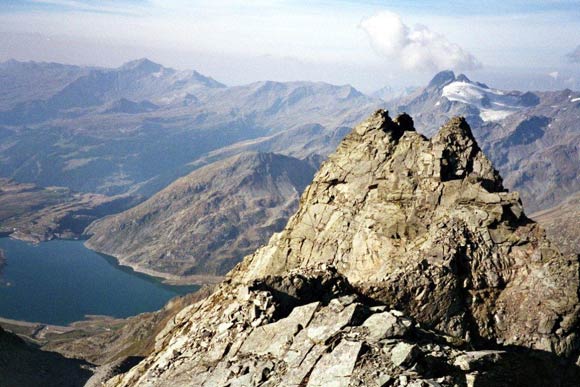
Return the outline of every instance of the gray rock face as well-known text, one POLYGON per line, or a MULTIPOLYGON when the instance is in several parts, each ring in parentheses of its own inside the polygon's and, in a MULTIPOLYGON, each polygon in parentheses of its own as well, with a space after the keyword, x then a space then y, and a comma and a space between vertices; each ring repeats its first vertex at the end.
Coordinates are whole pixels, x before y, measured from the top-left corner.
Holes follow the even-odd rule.
POLYGON ((412 323, 402 337, 376 339, 385 329, 367 322, 384 318, 386 314, 397 317, 399 321, 413 321, 396 310, 388 310, 386 305, 369 304, 334 268, 322 265, 318 268, 296 270, 280 277, 258 280, 246 285, 224 282, 218 292, 204 301, 186 308, 175 317, 158 337, 156 352, 125 374, 113 377, 105 384, 109 386, 166 386, 185 385, 208 386, 416 386, 463 386, 470 382, 478 386, 543 386, 552 382, 562 385, 580 376, 574 368, 565 367, 560 360, 540 352, 531 354, 505 351, 468 351, 463 344, 412 323), (270 285, 278 280, 287 280, 294 285, 294 292, 284 293, 270 285), (300 303, 309 301, 306 293, 315 293, 323 302, 300 303), (288 299, 290 293, 301 296, 288 299))
POLYGON ((183 309, 157 337, 155 352, 127 373, 107 381, 110 386, 154 385, 247 386, 301 386, 342 385, 445 386, 462 385, 495 386, 568 385, 580 376, 574 363, 578 354, 578 261, 563 256, 548 243, 539 227, 524 216, 517 194, 504 191, 500 177, 479 149, 464 119, 452 119, 431 141, 412 130, 408 116, 392 121, 385 111, 378 111, 346 137, 335 154, 325 162, 303 195, 299 209, 282 232, 273 236, 269 243, 238 265, 210 298, 183 309), (510 344, 496 352, 480 352, 504 344, 510 344))
POLYGON ((411 366, 416 360, 418 356, 419 350, 417 346, 413 344, 408 344, 404 342, 400 342, 391 350, 391 362, 396 366, 400 367, 411 366))

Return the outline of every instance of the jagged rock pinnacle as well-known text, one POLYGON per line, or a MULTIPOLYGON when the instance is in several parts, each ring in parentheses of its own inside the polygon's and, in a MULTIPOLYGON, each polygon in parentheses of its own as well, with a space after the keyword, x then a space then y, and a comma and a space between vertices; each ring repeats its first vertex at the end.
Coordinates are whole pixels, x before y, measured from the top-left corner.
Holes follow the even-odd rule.
POLYGON ((494 386, 516 379, 522 385, 560 385, 563 377, 577 381, 577 374, 560 372, 561 360, 545 356, 550 353, 572 357, 578 356, 579 279, 578 260, 562 256, 545 238, 542 230, 525 216, 517 193, 506 192, 495 169, 478 146, 464 118, 453 118, 430 140, 412 130, 412 119, 401 115, 395 122, 382 109, 353 129, 324 164, 302 196, 300 206, 283 231, 273 236, 268 244, 243 260, 211 297, 180 312, 157 338, 156 352, 126 374, 111 380, 107 385, 240 385, 345 386, 384 385, 397 375, 394 385, 406 385, 409 377, 422 386, 425 378, 441 377, 435 382, 443 386, 466 385, 494 386), (520 346, 536 351, 533 357, 504 349, 500 345, 520 346), (500 350, 465 352, 461 343, 477 348, 499 346, 500 350))
POLYGON ((573 351, 577 340, 574 331, 567 327, 554 334, 558 327, 560 316, 576 317, 578 278, 577 263, 570 262, 559 254, 543 236, 543 231, 525 216, 518 194, 505 191, 499 175, 477 144, 464 118, 453 118, 430 140, 415 131, 403 131, 405 119, 394 123, 385 111, 378 111, 352 131, 323 165, 302 197, 299 210, 290 220, 285 230, 272 238, 269 244, 244 261, 232 274, 232 279, 243 282, 269 275, 281 275, 287 271, 321 264, 332 265, 369 296, 407 312, 422 323, 453 336, 521 345, 563 353, 573 351), (537 309, 538 303, 551 306, 542 308, 537 315, 530 315, 529 310, 537 309), (546 325, 539 328, 537 320, 546 325))

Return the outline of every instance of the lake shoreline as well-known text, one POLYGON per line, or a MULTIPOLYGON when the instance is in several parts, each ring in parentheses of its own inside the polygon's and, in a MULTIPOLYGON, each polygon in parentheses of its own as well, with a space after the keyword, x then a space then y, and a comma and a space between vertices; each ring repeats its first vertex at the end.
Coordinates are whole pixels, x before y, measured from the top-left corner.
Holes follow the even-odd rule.
MULTIPOLYGON (((15 231, 11 232, 0 232, 0 238, 8 238, 36 245, 44 242, 55 241, 82 241, 86 248, 105 257, 108 261, 114 261, 115 265, 124 268, 129 268, 134 272, 146 275, 159 282, 169 286, 175 286, 179 287, 186 286, 195 286, 212 285, 217 284, 224 280, 225 276, 200 275, 180 276, 166 273, 147 268, 144 268, 138 265, 133 265, 123 260, 123 257, 100 251, 92 246, 89 242, 90 236, 83 234, 68 238, 59 237, 55 233, 49 238, 42 238, 26 233, 21 233, 15 231)), ((0 271, 2 267, 2 258, 0 252, 0 271)))
POLYGON ((194 285, 178 286, 165 284, 158 278, 118 265, 115 259, 90 250, 84 246, 83 241, 67 240, 55 240, 34 244, 11 238, 1 238, 0 249, 4 250, 7 262, 2 274, 4 286, 0 286, 0 314, 5 322, 22 327, 41 324, 59 332, 66 331, 68 326, 95 320, 94 315, 100 315, 97 320, 120 318, 125 318, 160 309, 172 298, 197 291, 201 287, 194 285))
POLYGON ((144 274, 157 279, 166 285, 175 286, 187 286, 191 285, 195 286, 212 285, 222 282, 226 276, 197 275, 185 276, 180 276, 162 272, 147 268, 142 267, 138 265, 129 263, 124 260, 122 256, 115 255, 108 252, 102 252, 90 244, 89 237, 84 242, 85 247, 97 253, 114 259, 118 266, 129 268, 135 272, 144 274))

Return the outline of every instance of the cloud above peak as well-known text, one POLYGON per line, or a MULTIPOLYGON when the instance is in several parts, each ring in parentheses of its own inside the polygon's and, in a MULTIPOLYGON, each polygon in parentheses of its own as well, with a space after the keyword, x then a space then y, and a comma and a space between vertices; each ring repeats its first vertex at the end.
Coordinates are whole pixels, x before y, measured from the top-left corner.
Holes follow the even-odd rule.
POLYGON ((398 14, 388 11, 383 11, 362 20, 360 26, 366 33, 374 50, 380 55, 390 60, 399 63, 404 69, 433 72, 448 69, 460 71, 476 69, 482 67, 481 63, 471 54, 458 45, 449 41, 444 35, 431 31, 427 26, 419 25, 411 28, 404 23, 398 14))

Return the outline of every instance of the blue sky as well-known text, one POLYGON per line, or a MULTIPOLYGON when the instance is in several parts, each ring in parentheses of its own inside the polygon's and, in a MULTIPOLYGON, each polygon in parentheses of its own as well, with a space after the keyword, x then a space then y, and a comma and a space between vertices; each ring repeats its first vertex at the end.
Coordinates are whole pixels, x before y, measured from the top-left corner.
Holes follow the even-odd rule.
POLYGON ((366 90, 386 84, 400 85, 423 82, 445 66, 467 72, 485 80, 493 73, 544 74, 577 73, 579 65, 567 63, 566 55, 580 45, 580 0, 525 1, 521 0, 444 1, 395 1, 317 0, 313 1, 169 0, 80 1, 76 0, 0 0, 0 61, 8 59, 53 61, 108 66, 116 66, 130 59, 145 56, 169 66, 181 68, 195 68, 230 84, 243 83, 265 78, 283 80, 299 79, 322 80, 334 83, 349 83, 366 90))

